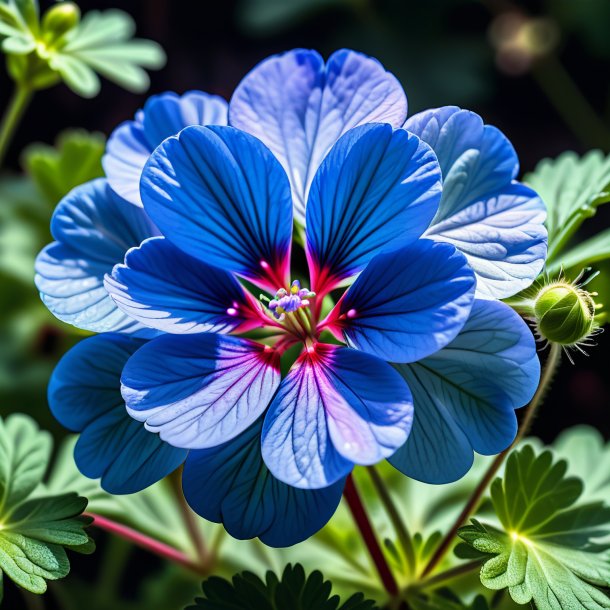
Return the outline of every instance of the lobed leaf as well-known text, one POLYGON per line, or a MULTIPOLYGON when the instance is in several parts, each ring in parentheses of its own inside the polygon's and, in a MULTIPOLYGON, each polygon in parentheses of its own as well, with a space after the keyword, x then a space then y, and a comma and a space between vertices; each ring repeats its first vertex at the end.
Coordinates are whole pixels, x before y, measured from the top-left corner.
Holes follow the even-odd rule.
POLYGON ((459 530, 458 535, 469 547, 456 549, 458 555, 464 557, 480 557, 484 561, 480 575, 481 581, 487 588, 495 590, 507 588, 513 600, 520 604, 533 602, 538 610, 557 610, 565 608, 584 608, 596 610, 610 607, 610 598, 602 589, 610 588, 610 555, 607 551, 608 546, 599 542, 610 533, 610 507, 600 501, 582 505, 575 505, 584 490, 581 480, 567 475, 568 465, 564 460, 556 460, 550 450, 536 454, 531 445, 527 445, 509 455, 503 477, 495 479, 491 488, 491 497, 494 509, 503 529, 497 529, 473 520, 472 524, 459 530))
POLYGON ((0 422, 0 575, 5 574, 17 584, 34 593, 43 593, 47 587, 46 580, 53 580, 67 576, 70 566, 65 548, 84 553, 93 552, 94 545, 85 531, 91 520, 82 516, 88 501, 73 492, 55 496, 43 494, 41 482, 49 461, 51 449, 51 439, 48 433, 40 431, 32 419, 17 413, 0 422))
POLYGON ((224 579, 216 577, 209 578, 202 585, 204 597, 195 599, 195 605, 189 606, 186 610, 284 610, 290 608, 290 610, 373 610, 377 607, 373 601, 364 599, 363 594, 359 593, 350 597, 344 604, 340 605, 340 598, 336 595, 332 595, 332 583, 323 579, 323 575, 317 570, 306 576, 304 569, 299 563, 294 566, 288 563, 279 579, 273 572, 268 572, 264 581, 250 571, 235 575, 230 582, 224 579))
MULTIPOLYGON (((598 206, 610 201, 610 156, 606 157, 601 151, 594 150, 581 157, 572 152, 567 152, 554 159, 545 159, 540 162, 532 173, 526 175, 523 180, 536 190, 546 204, 549 251, 547 266, 554 271, 558 270, 565 256, 573 264, 580 266, 579 253, 571 251, 563 255, 561 252, 569 239, 576 231, 584 220, 594 215, 598 206)), ((581 253, 587 254, 587 249, 581 253)))

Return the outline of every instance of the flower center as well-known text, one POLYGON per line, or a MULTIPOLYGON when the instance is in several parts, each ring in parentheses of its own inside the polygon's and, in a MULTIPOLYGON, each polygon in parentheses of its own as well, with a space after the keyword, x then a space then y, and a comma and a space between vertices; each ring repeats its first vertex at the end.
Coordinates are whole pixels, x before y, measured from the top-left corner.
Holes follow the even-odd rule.
POLYGON ((268 302, 268 308, 276 319, 283 320, 287 314, 296 312, 303 307, 311 305, 309 299, 315 297, 315 293, 306 288, 301 288, 299 280, 294 280, 289 290, 281 288, 277 291, 275 297, 268 302))

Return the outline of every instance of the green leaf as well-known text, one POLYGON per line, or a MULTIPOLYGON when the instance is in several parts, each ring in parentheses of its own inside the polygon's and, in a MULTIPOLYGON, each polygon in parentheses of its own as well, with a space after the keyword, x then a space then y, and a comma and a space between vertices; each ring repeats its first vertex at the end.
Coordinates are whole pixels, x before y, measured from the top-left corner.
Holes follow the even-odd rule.
POLYGON ((344 604, 340 605, 340 598, 336 595, 332 596, 332 584, 324 579, 321 573, 316 570, 307 577, 303 568, 299 563, 294 566, 287 564, 280 579, 272 571, 268 572, 264 581, 251 572, 244 572, 233 577, 231 582, 222 578, 212 577, 202 583, 204 598, 196 598, 194 606, 189 606, 187 610, 360 610, 373 610, 377 607, 373 601, 364 599, 363 593, 353 594, 344 604))
POLYGON ((563 460, 556 461, 550 451, 543 451, 537 455, 532 446, 527 445, 509 454, 503 478, 496 478, 491 487, 492 504, 503 529, 476 522, 459 530, 459 536, 485 560, 480 573, 481 582, 489 589, 497 590, 507 588, 513 600, 518 604, 534 603, 538 610, 553 610, 567 608, 607 609, 610 605, 610 598, 600 589, 610 587, 610 556, 605 545, 598 543, 610 531, 610 508, 601 502, 576 505, 584 486, 578 478, 567 476, 567 463, 563 460))
POLYGON ((601 151, 592 151, 581 157, 572 152, 567 152, 554 159, 545 159, 540 162, 532 173, 526 175, 523 180, 537 191, 546 205, 548 214, 546 223, 549 235, 549 247, 548 264, 562 264, 559 256, 569 240, 585 219, 594 215, 598 206, 610 200, 610 156, 606 158, 601 151))
POLYGON ((577 274, 582 269, 610 258, 610 228, 587 240, 576 245, 554 262, 547 266, 547 270, 549 274, 556 274, 563 268, 570 276, 570 270, 573 271, 572 275, 577 274))
POLYGON ((34 0, 0 0, 0 38, 2 51, 8 54, 24 54, 32 52, 36 46, 35 37, 38 21, 38 5, 34 0))
POLYGON ((80 24, 67 34, 63 45, 51 53, 50 60, 51 67, 60 72, 70 88, 84 97, 93 97, 99 92, 99 82, 96 72, 125 88, 134 92, 143 92, 149 87, 150 81, 145 69, 159 69, 165 64, 166 58, 162 49, 156 42, 132 38, 136 26, 131 17, 122 11, 112 9, 101 12, 93 11, 86 14, 80 24))
POLYGON ((101 162, 105 147, 105 137, 100 133, 77 129, 63 131, 56 140, 54 146, 37 143, 27 147, 22 156, 22 164, 51 207, 56 205, 62 197, 75 187, 92 179, 103 176, 103 170, 101 162))
POLYGON ((46 581, 61 578, 68 574, 70 567, 65 548, 84 553, 93 552, 94 545, 85 531, 92 519, 82 516, 88 501, 74 493, 65 493, 55 496, 41 493, 41 483, 50 458, 51 439, 49 434, 40 430, 32 419, 24 415, 15 414, 0 422, 0 575, 5 574, 17 584, 34 593, 43 593, 47 587, 46 581))
POLYGON ((50 434, 40 431, 32 419, 24 415, 16 414, 5 420, 0 419, 0 516, 10 515, 12 511, 31 494, 41 481, 49 462, 52 445, 50 434))
POLYGON ((594 501, 608 501, 610 497, 610 442, 606 442, 598 430, 592 427, 583 425, 570 428, 562 432, 553 443, 553 451, 561 458, 568 461, 568 474, 579 477, 583 480, 585 485, 583 494, 581 498, 589 502, 594 501))

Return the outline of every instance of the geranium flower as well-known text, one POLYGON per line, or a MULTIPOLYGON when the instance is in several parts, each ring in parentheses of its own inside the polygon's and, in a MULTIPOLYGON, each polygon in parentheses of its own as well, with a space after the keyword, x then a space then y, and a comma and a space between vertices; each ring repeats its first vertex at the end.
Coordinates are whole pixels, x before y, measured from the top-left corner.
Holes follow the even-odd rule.
MULTIPOLYGON (((60 363, 50 385, 50 403, 59 420, 82 435, 75 455, 81 469, 114 492, 134 491, 169 473, 185 458, 184 492, 194 509, 240 538, 258 536, 270 545, 288 545, 310 535, 331 516, 339 500, 344 478, 355 464, 372 464, 386 457, 401 470, 423 480, 442 482, 458 478, 471 466, 473 450, 495 454, 511 442, 517 426, 514 409, 528 402, 538 383, 539 367, 531 332, 511 308, 492 300, 474 299, 476 271, 477 296, 489 298, 514 293, 537 276, 545 258, 544 208, 534 192, 513 181, 519 167, 512 147, 499 131, 484 126, 478 116, 451 107, 410 118, 422 139, 405 130, 406 98, 395 78, 373 60, 353 52, 339 51, 325 64, 315 52, 296 51, 264 61, 240 84, 230 103, 229 122, 240 127, 191 127, 157 147, 141 176, 142 209, 116 197, 103 181, 70 194, 73 202, 95 190, 98 196, 93 206, 60 204, 55 215, 70 225, 39 257, 37 281, 45 300, 55 314, 80 325, 156 338, 147 343, 114 334, 86 340, 60 363), (293 209, 308 264, 309 276, 290 277, 293 209), (155 233, 133 250, 106 280, 106 293, 96 306, 88 293, 132 245, 155 233), (351 284, 328 316, 321 315, 326 294, 351 284), (131 231, 128 208, 147 220, 148 235, 131 231), (99 392, 108 397, 83 418, 81 394, 94 398, 99 392), (300 355, 282 381, 278 360, 287 357, 300 344, 300 355), (131 415, 151 430, 126 417, 117 386, 122 369, 123 395, 131 415), (113 235, 118 228, 125 239, 89 240, 89 235, 113 235), (322 342, 328 330, 349 347, 322 342), (267 293, 262 301, 246 289, 258 286, 267 293), (441 198, 440 171, 446 180, 441 198), (79 310, 70 320, 64 311, 79 310), (424 140, 435 148, 440 164, 424 140)), ((113 155, 129 164, 129 137, 124 146, 109 146, 105 167, 112 181, 113 155)), ((134 181, 148 151, 136 150, 132 167, 134 181)), ((146 107, 138 122, 121 127, 125 132, 146 126, 146 107)), ((153 130, 166 136, 171 126, 159 124, 153 130)), ((123 195, 136 192, 128 177, 123 195)))

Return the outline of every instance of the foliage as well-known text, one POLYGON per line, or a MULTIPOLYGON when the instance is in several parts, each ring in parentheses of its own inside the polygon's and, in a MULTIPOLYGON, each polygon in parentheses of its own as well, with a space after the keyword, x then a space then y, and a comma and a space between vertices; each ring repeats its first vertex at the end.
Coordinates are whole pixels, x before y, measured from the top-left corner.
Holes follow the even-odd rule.
POLYGON ((165 55, 158 44, 148 40, 133 39, 135 24, 130 16, 120 10, 93 11, 86 14, 81 21, 79 8, 71 2, 61 2, 54 5, 40 18, 38 0, 0 0, 0 38, 2 51, 8 55, 8 69, 13 79, 29 89, 41 89, 53 85, 62 80, 74 91, 84 97, 94 97, 100 90, 99 74, 127 89, 136 92, 143 92, 149 87, 149 79, 145 69, 158 69, 165 64, 165 55))
POLYGON ((564 153, 555 159, 543 159, 531 174, 525 175, 524 180, 538 192, 547 206, 547 227, 549 234, 549 255, 547 261, 547 271, 552 274, 558 272, 562 266, 566 269, 575 269, 577 273, 582 268, 590 264, 610 257, 610 233, 606 231, 587 241, 576 245, 564 253, 564 247, 573 236, 584 220, 593 216, 596 212, 597 207, 610 201, 610 156, 606 157, 599 151, 592 151, 581 157, 571 152, 564 153))
POLYGON ((608 535, 610 528, 610 507, 599 501, 586 504, 575 504, 583 491, 583 484, 578 478, 566 476, 567 464, 564 460, 555 461, 550 450, 537 454, 529 444, 509 455, 503 478, 496 479, 491 486, 491 496, 494 509, 502 527, 498 529, 473 520, 473 524, 460 529, 459 535, 469 546, 459 547, 459 553, 464 557, 482 557, 486 560, 481 570, 481 582, 490 589, 508 589, 513 601, 523 604, 533 601, 539 610, 583 607, 602 610, 610 605, 610 599, 600 588, 610 587, 610 557, 607 552, 608 546, 599 543, 599 539, 608 535))
POLYGON ((74 493, 51 495, 42 491, 40 485, 49 461, 52 443, 48 433, 40 431, 35 423, 29 417, 17 414, 0 421, 0 580, 3 573, 20 586, 34 593, 43 593, 47 587, 46 581, 66 577, 70 568, 66 548, 83 553, 91 553, 94 547, 85 530, 91 519, 82 516, 88 501, 74 493))
POLYGON ((267 572, 264 582, 250 571, 234 576, 231 582, 217 577, 208 578, 202 585, 204 597, 196 599, 194 606, 190 606, 187 610, 283 610, 289 608, 293 610, 373 610, 377 607, 373 601, 365 600, 362 594, 356 594, 340 605, 340 599, 337 595, 331 596, 332 586, 329 581, 325 581, 321 572, 315 570, 307 578, 303 567, 299 564, 293 566, 288 563, 279 579, 272 571, 267 572))
POLYGON ((22 164, 36 186, 50 206, 55 206, 63 196, 75 187, 95 178, 103 176, 103 170, 101 162, 105 147, 105 137, 100 133, 92 133, 78 129, 71 129, 60 133, 53 146, 40 143, 35 143, 27 147, 22 156, 22 164))

